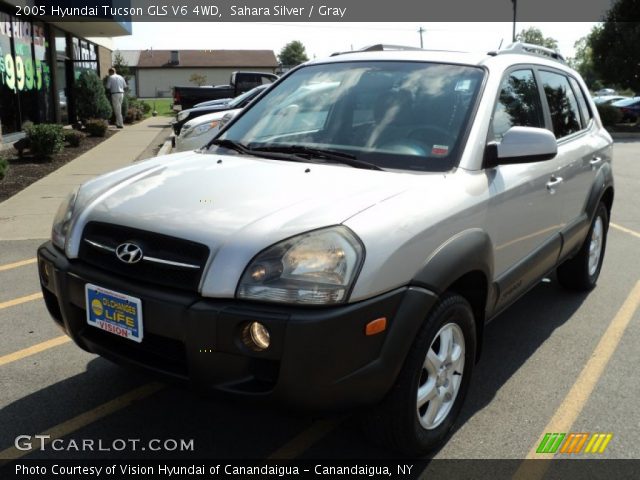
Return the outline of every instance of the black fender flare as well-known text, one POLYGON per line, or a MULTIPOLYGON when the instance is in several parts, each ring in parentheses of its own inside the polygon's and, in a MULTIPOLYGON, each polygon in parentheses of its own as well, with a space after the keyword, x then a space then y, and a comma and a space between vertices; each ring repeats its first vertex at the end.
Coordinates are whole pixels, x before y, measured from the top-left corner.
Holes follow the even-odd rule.
POLYGON ((438 294, 442 294, 447 288, 464 275, 473 271, 479 271, 484 274, 489 285, 493 282, 494 265, 493 244, 488 234, 480 228, 472 228, 456 234, 441 245, 430 255, 414 277, 413 284, 422 286, 438 294))
POLYGON ((494 308, 498 296, 494 284, 494 250, 493 243, 487 233, 479 228, 472 228, 456 234, 441 245, 430 255, 414 277, 412 283, 425 288, 439 295, 443 293, 460 278, 472 272, 481 272, 485 277, 487 285, 483 311, 476 311, 476 334, 477 338, 476 353, 476 361, 480 358, 482 350, 484 326, 494 308))
POLYGON ((614 182, 612 168, 610 162, 605 162, 599 169, 594 180, 585 205, 585 212, 590 220, 592 220, 596 212, 598 206, 605 193, 609 189, 613 189, 614 182))

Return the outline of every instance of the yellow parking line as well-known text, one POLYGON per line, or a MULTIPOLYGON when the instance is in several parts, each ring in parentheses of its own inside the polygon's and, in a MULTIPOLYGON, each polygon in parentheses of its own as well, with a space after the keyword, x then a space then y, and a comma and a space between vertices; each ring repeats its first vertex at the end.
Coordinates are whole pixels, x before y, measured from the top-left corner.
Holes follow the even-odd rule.
POLYGON ((614 223, 610 223, 610 226, 616 229, 636 237, 640 239, 640 233, 622 226, 618 225, 614 223))
POLYGON ((32 264, 37 262, 37 261, 36 257, 4 265, 0 265, 0 271, 3 271, 12 269, 32 264))
POLYGON ((18 305, 24 303, 42 298, 42 293, 36 293, 21 297, 0 303, 0 310, 6 308, 18 305))
MULTIPOLYGON (((550 421, 543 430, 540 439, 547 432, 568 432, 583 409, 618 345, 626 328, 640 305, 640 281, 638 281, 609 325, 577 379, 550 421)), ((549 455, 536 454, 536 446, 539 439, 529 452, 525 461, 520 465, 513 478, 520 480, 530 480, 542 478, 549 466, 549 461, 541 461, 531 462, 526 460, 544 458, 549 459, 549 455)))
MULTIPOLYGON (((163 384, 157 382, 153 382, 137 388, 121 396, 107 402, 64 422, 50 428, 39 434, 48 436, 43 441, 45 445, 56 439, 66 436, 109 415, 153 394, 164 388, 163 384)), ((18 449, 14 446, 6 449, 0 452, 0 460, 14 460, 20 458, 33 452, 34 450, 23 451, 18 449)), ((40 445, 39 441, 36 445, 40 445)), ((0 465, 4 462, 0 461, 0 465)))
POLYGON ((340 418, 337 419, 329 419, 316 421, 308 428, 293 438, 284 445, 273 452, 267 458, 267 460, 280 459, 295 459, 316 443, 338 427, 344 419, 340 418))
POLYGON ((46 350, 66 343, 70 341, 70 337, 63 335, 32 346, 0 357, 0 366, 19 360, 46 350))

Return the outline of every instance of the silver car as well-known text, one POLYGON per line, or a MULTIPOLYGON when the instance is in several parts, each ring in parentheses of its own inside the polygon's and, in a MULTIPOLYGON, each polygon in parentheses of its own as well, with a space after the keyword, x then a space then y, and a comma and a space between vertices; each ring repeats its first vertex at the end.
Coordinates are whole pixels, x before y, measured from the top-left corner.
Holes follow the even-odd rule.
POLYGON ((88 181, 62 204, 52 229, 52 239, 38 250, 40 276, 45 302, 53 318, 80 347, 125 365, 139 366, 200 387, 312 409, 359 408, 369 437, 410 455, 419 455, 444 443, 461 408, 479 355, 485 324, 555 269, 560 283, 570 289, 587 290, 594 288, 602 265, 614 193, 611 162, 612 143, 582 80, 555 52, 516 43, 507 49, 485 55, 423 50, 389 50, 381 46, 310 62, 290 71, 263 96, 229 122, 207 149, 151 159, 88 181))

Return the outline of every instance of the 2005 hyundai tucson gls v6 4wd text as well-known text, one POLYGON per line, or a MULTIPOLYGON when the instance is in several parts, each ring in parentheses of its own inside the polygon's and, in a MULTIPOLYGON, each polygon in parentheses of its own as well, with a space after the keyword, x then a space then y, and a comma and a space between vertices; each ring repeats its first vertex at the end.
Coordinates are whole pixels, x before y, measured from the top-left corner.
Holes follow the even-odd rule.
POLYGON ((604 129, 583 81, 557 54, 518 44, 485 55, 455 52, 371 49, 341 54, 302 65, 278 80, 264 95, 227 124, 215 140, 199 150, 155 158, 87 181, 62 204, 53 224, 52 239, 37 251, 44 300, 53 318, 80 347, 130 367, 140 366, 186 382, 197 388, 280 402, 306 409, 338 410, 358 407, 371 437, 408 454, 419 455, 443 443, 461 408, 480 349, 485 324, 551 272, 569 289, 589 290, 595 286, 602 264, 613 195, 611 136, 604 129))

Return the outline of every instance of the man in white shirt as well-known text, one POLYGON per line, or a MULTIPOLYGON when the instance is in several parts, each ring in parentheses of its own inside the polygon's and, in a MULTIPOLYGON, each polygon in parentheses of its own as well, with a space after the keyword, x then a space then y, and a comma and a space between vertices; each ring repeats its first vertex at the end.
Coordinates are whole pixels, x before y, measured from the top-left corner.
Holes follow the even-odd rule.
POLYGON ((125 89, 127 86, 125 79, 121 76, 117 74, 115 68, 109 68, 109 78, 107 79, 106 86, 111 95, 111 102, 115 116, 117 128, 122 129, 123 127, 122 105, 125 89))

